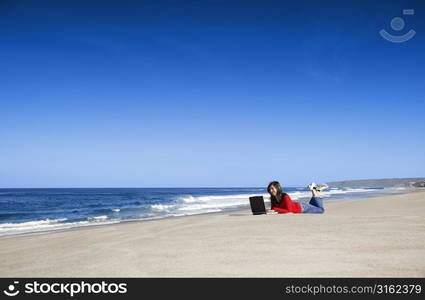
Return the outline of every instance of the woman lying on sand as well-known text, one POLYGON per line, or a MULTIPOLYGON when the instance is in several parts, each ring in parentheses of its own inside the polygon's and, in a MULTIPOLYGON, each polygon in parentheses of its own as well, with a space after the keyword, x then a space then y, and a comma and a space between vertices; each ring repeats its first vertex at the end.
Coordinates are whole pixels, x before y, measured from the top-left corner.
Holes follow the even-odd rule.
POLYGON ((271 197, 271 209, 266 212, 291 213, 324 213, 324 209, 322 200, 319 193, 321 189, 322 190, 328 187, 326 184, 316 185, 315 183, 311 183, 309 187, 312 192, 312 197, 309 203, 292 201, 289 195, 283 192, 280 183, 276 181, 272 181, 268 186, 267 190, 271 197))

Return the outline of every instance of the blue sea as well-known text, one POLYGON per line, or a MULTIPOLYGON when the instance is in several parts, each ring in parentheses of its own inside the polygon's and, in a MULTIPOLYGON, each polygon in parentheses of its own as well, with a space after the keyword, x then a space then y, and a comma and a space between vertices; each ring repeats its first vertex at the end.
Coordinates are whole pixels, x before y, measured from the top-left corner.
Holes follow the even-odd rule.
MULTIPOLYGON (((241 209, 249 207, 249 196, 263 195, 268 202, 268 195, 265 188, 257 188, 252 188, 68 188, 46 189, 0 189, 0 236, 5 236, 68 229, 78 227, 116 223, 132 220, 144 220, 218 212, 223 212, 241 209)), ((370 197, 386 193, 396 193, 401 191, 387 189, 345 188, 343 189, 332 189, 323 193, 324 201, 343 201, 347 199, 370 197)), ((310 199, 311 192, 304 188, 284 188, 295 201, 306 201, 310 199)))

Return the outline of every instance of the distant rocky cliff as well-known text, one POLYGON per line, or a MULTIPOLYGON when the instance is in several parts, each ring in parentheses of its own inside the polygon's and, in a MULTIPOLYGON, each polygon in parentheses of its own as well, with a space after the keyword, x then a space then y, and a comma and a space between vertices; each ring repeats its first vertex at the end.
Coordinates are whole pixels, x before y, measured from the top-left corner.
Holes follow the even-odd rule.
POLYGON ((356 188, 367 187, 371 188, 378 187, 425 187, 425 178, 391 178, 389 179, 373 179, 355 180, 351 180, 332 182, 326 183, 331 187, 340 188, 347 187, 356 188))

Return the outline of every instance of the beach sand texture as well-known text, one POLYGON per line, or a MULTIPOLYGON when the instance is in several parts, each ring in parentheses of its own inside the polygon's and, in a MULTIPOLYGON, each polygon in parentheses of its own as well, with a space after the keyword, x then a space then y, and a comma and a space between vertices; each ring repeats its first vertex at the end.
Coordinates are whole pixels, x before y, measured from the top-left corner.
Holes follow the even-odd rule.
POLYGON ((405 194, 329 203, 325 203, 326 212, 322 215, 297 214, 252 216, 248 210, 238 212, 202 215, 151 221, 132 222, 37 235, 6 237, 0 239, 0 277, 7 277, 425 277, 425 190, 418 190, 405 194))

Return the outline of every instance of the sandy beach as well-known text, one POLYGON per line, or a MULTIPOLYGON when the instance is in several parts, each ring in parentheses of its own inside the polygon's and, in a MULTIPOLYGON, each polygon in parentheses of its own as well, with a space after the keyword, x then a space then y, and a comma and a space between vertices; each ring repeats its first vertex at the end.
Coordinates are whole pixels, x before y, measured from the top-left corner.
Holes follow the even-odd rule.
POLYGON ((37 235, 6 237, 0 239, 0 277, 7 277, 425 277, 425 190, 419 189, 405 194, 329 203, 325 203, 326 212, 322 215, 297 214, 252 216, 248 210, 230 213, 212 214, 152 221, 132 222, 37 235))

